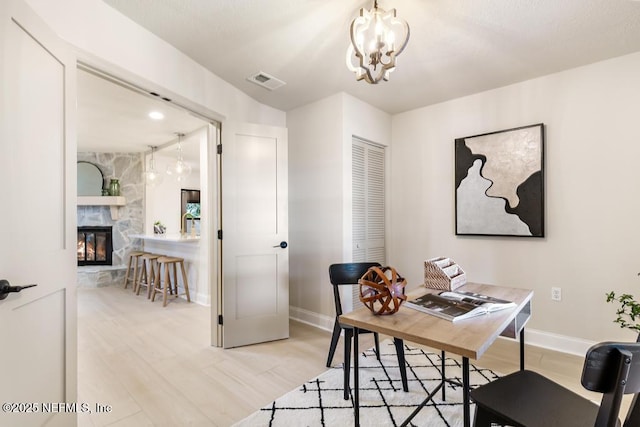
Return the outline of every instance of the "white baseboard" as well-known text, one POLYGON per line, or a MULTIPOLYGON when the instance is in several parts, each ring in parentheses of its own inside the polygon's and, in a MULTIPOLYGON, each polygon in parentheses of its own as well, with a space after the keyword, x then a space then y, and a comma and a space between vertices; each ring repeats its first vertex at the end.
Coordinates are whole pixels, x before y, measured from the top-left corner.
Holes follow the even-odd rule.
MULTIPOLYGON (((203 306, 210 307, 210 295, 206 295, 201 293, 194 293, 196 294, 190 293, 190 296, 191 302, 198 304, 203 306)), ((180 293, 179 297, 185 300, 186 300, 186 295, 184 295, 184 289, 181 287, 179 287, 179 293, 180 293)), ((159 296, 162 297, 162 295, 159 296)))
MULTIPOLYGON (((537 346, 564 353, 576 355, 583 357, 587 351, 595 342, 573 337, 565 336, 548 332, 527 328, 525 331, 525 344, 530 345, 537 346)), ((334 321, 334 317, 319 314, 301 308, 290 306, 290 318, 297 321, 331 332, 333 328, 334 321)))
POLYGON ((209 307, 210 305, 210 294, 196 293, 195 300, 197 304, 209 307))
POLYGON ((587 351, 592 345, 596 344, 596 342, 568 336, 561 335, 544 331, 537 330, 528 328, 530 329, 525 329, 525 343, 531 345, 545 348, 560 352, 571 354, 584 357, 587 351))
POLYGON ((298 307, 290 306, 289 317, 294 320, 331 332, 332 332, 334 324, 335 318, 306 310, 298 307))

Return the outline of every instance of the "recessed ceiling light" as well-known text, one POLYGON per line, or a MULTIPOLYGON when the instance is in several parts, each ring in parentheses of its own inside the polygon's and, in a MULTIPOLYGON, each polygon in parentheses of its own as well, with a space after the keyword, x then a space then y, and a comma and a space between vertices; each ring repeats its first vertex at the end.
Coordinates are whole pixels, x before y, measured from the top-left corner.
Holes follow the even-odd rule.
POLYGON ((156 111, 153 111, 148 114, 148 116, 152 119, 156 120, 160 120, 164 119, 164 114, 160 112, 156 111))

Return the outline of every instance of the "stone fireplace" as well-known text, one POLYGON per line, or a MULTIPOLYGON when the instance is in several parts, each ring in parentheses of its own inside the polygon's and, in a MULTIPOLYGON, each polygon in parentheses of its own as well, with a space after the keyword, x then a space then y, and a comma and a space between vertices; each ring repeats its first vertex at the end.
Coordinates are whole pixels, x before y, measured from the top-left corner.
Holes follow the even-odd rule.
POLYGON ((98 241, 102 242, 101 234, 90 238, 88 242, 81 241, 78 234, 78 258, 85 258, 85 250, 88 250, 86 261, 82 263, 78 260, 78 287, 100 287, 123 283, 129 251, 141 249, 141 240, 128 237, 132 234, 141 234, 143 230, 143 207, 144 185, 142 179, 142 162, 143 156, 139 153, 93 153, 79 152, 78 161, 85 161, 95 164, 102 172, 106 180, 113 178, 119 179, 121 186, 121 196, 126 199, 126 204, 116 207, 117 215, 113 216, 111 207, 103 205, 78 205, 77 210, 77 217, 78 233, 83 228, 90 230, 103 227, 111 229, 111 249, 97 250, 90 245, 98 241))
POLYGON ((77 236, 77 258, 78 266, 95 265, 112 265, 112 257, 113 247, 112 230, 112 226, 79 226, 77 236))

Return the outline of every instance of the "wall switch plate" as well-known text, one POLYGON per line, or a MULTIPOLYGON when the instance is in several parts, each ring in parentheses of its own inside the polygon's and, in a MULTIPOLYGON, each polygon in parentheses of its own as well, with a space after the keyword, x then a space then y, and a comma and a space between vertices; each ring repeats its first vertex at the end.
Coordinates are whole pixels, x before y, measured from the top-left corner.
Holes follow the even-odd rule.
POLYGON ((552 287, 551 290, 551 299, 555 301, 561 301, 562 297, 561 287, 552 287))

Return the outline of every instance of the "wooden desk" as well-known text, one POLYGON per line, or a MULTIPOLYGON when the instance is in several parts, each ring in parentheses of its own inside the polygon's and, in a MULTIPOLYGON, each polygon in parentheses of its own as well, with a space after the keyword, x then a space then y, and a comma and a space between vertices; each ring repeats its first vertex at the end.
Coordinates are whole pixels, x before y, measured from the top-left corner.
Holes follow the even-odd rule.
MULTIPOLYGON (((469 384, 469 359, 479 359, 500 334, 514 338, 520 335, 520 368, 524 369, 524 327, 531 314, 530 302, 533 294, 531 290, 511 288, 473 283, 469 283, 458 289, 479 293, 516 302, 516 307, 473 318, 460 321, 454 323, 404 306, 394 315, 381 316, 375 315, 365 307, 340 316, 340 322, 361 329, 365 329, 427 346, 462 356, 464 427, 470 427, 469 384)), ((359 397, 358 332, 354 331, 354 409, 355 425, 359 426, 359 397)), ((403 424, 407 424, 438 390, 436 388, 403 424)), ((428 292, 440 292, 430 289, 423 288, 408 295, 411 299, 428 292)), ((438 388, 442 387, 447 380, 444 377, 438 388)))

